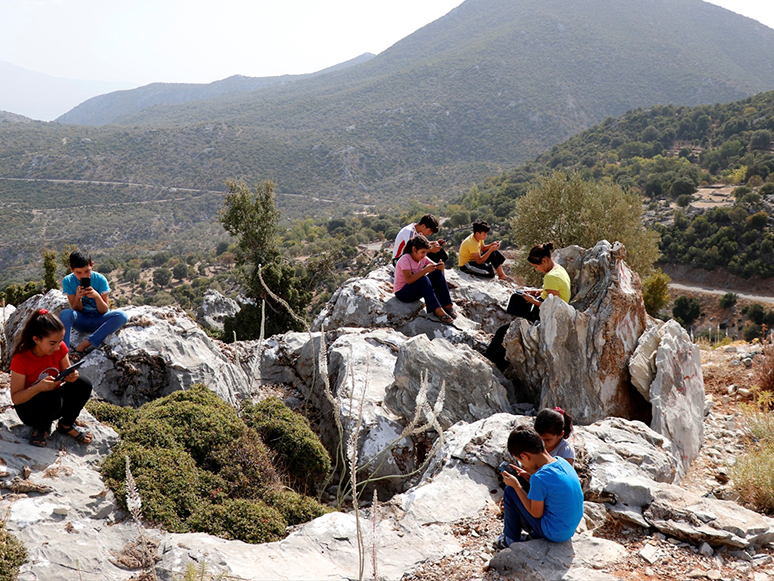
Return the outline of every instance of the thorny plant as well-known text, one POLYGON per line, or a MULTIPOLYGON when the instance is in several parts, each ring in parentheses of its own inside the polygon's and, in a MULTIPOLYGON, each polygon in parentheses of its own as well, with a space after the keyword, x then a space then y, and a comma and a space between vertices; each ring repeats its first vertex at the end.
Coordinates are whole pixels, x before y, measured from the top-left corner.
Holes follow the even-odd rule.
POLYGON ((126 497, 127 507, 137 528, 139 542, 140 540, 142 563, 146 568, 146 572, 153 581, 157 580, 155 569, 154 555, 150 552, 146 543, 146 539, 141 521, 141 506, 142 504, 140 494, 133 477, 130 467, 130 460, 127 454, 125 457, 126 469, 126 497))
MULTIPOLYGON (((357 536, 359 581, 363 579, 366 559, 364 537, 360 519, 359 498, 369 485, 382 480, 410 478, 425 471, 438 449, 444 444, 444 434, 438 419, 443 409, 445 397, 445 383, 442 382, 435 403, 431 406, 428 400, 429 383, 427 370, 422 374, 419 391, 417 395, 414 417, 404 428, 399 436, 363 465, 358 466, 358 440, 362 425, 365 398, 370 386, 370 355, 366 356, 366 369, 361 395, 357 404, 357 414, 354 427, 345 443, 345 431, 341 412, 343 405, 343 388, 335 396, 330 385, 324 325, 321 325, 318 351, 314 352, 314 336, 307 322, 296 314, 286 302, 272 292, 264 282, 261 271, 262 266, 258 264, 258 279, 268 295, 283 306, 295 320, 303 326, 309 335, 316 363, 313 367, 312 386, 316 385, 317 374, 322 382, 324 395, 332 408, 334 422, 339 436, 331 477, 324 483, 323 490, 327 488, 334 476, 339 475, 337 491, 337 506, 340 510, 344 500, 351 494, 356 523, 357 536), (396 445, 407 438, 433 430, 438 436, 421 466, 408 473, 376 477, 371 475, 378 473, 396 445), (361 472, 367 475, 363 481, 358 481, 361 472)), ((354 409, 356 393, 353 364, 348 369, 350 389, 350 409, 354 409)), ((372 509, 372 533, 376 535, 377 523, 376 489, 372 509)), ((374 576, 376 580, 376 537, 372 541, 372 558, 374 576)), ((350 362, 354 359, 350 345, 350 362)))

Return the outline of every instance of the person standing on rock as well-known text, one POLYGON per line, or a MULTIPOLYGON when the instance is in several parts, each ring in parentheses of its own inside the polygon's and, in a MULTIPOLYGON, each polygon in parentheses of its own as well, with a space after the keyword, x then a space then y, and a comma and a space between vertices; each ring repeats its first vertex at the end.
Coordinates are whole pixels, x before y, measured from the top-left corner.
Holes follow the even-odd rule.
POLYGON ((452 324, 457 315, 454 309, 449 290, 444 274, 445 265, 442 261, 434 262, 427 256, 431 245, 421 233, 409 241, 404 248, 404 253, 395 265, 394 290, 396 298, 403 302, 414 302, 424 297, 427 311, 436 315, 444 324, 452 324))
MULTIPOLYGON (((394 266, 403 254, 408 242, 418 235, 422 235, 426 237, 439 232, 439 223, 437 218, 431 214, 426 214, 421 218, 419 222, 410 224, 401 229, 396 237, 393 250, 393 264, 394 266)), ((430 248, 427 254, 428 258, 436 262, 448 260, 448 254, 443 248, 445 241, 442 239, 430 242, 430 248)))
POLYGON ((89 256, 80 251, 70 253, 69 264, 72 273, 63 278, 63 290, 68 298, 71 308, 63 311, 60 316, 65 328, 64 341, 69 349, 71 329, 91 333, 87 338, 82 340, 73 350, 71 357, 75 362, 83 357, 88 351, 98 347, 108 335, 115 332, 126 324, 127 318, 123 312, 109 310, 109 294, 110 288, 106 278, 101 274, 93 272, 94 263, 89 256))
POLYGON ((11 400, 21 421, 32 428, 30 443, 35 446, 44 447, 53 421, 59 419, 56 430, 73 438, 79 443, 86 444, 91 443, 92 433, 79 430, 75 425, 75 421, 91 395, 92 385, 87 379, 79 377, 78 371, 74 370, 61 380, 55 378, 70 367, 68 348, 64 341, 65 329, 60 319, 45 309, 39 309, 28 320, 14 349, 11 365, 11 400))
POLYGON ((492 227, 484 220, 477 220, 472 223, 473 233, 461 243, 458 259, 460 270, 476 277, 493 279, 496 275, 501 280, 513 281, 505 273, 503 269, 505 258, 499 250, 501 241, 495 241, 490 244, 483 243, 492 227))
MULTIPOLYGON (((578 477, 573 467, 564 458, 555 458, 548 453, 540 436, 534 429, 521 426, 510 433, 507 446, 512 456, 521 462, 524 470, 531 473, 530 490, 526 492, 515 475, 507 471, 501 472, 506 486, 503 496, 504 514, 504 532, 494 542, 495 549, 505 549, 513 543, 522 541, 522 517, 529 528, 529 538, 543 538, 556 543, 565 542, 573 536, 583 516, 583 494, 578 477)), ((510 465, 514 470, 518 470, 518 466, 510 465)))

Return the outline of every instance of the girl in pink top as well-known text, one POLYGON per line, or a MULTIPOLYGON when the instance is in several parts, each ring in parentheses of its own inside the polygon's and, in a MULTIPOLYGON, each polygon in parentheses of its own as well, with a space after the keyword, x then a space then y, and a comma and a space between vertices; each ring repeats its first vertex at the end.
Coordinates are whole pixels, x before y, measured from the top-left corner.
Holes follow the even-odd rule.
POLYGON ((428 313, 433 311, 443 323, 451 324, 456 317, 444 272, 445 266, 442 260, 436 263, 426 257, 431 243, 422 235, 418 235, 407 243, 403 254, 395 265, 394 290, 396 297, 403 302, 414 302, 424 297, 428 313))

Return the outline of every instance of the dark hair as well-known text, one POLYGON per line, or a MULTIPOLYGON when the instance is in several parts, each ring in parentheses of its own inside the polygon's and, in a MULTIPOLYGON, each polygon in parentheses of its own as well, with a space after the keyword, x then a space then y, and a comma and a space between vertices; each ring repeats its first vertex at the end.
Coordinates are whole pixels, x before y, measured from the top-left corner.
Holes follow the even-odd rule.
POLYGON ((547 408, 541 410, 537 415, 534 426, 535 431, 539 434, 546 434, 561 435, 565 440, 569 437, 572 431, 573 421, 572 417, 560 408, 549 409, 547 408))
POLYGON ((545 445, 539 434, 533 429, 526 426, 519 426, 510 433, 507 445, 508 450, 513 456, 517 458, 523 453, 527 453, 538 454, 545 451, 545 445))
POLYGON ((491 229, 490 225, 485 221, 480 219, 476 219, 472 224, 472 228, 474 233, 481 232, 489 232, 491 229))
POLYGON ((437 219, 433 214, 427 214, 422 217, 418 223, 418 225, 422 225, 430 229, 433 233, 437 233, 439 230, 439 223, 437 219))
POLYGON ((35 347, 34 336, 42 339, 54 333, 64 330, 64 325, 58 317, 45 309, 41 309, 34 312, 27 321, 19 339, 13 351, 13 356, 31 350, 35 347))
POLYGON ((544 258, 550 258, 554 247, 551 242, 543 244, 537 245, 531 249, 527 258, 528 262, 532 264, 541 264, 544 258))
POLYGON ((69 259, 69 266, 72 268, 80 268, 92 265, 92 260, 90 256, 86 253, 80 250, 76 250, 70 254, 69 259))
POLYGON ((418 234, 407 243, 404 249, 403 254, 409 254, 414 248, 421 249, 430 249, 430 243, 424 235, 418 234))

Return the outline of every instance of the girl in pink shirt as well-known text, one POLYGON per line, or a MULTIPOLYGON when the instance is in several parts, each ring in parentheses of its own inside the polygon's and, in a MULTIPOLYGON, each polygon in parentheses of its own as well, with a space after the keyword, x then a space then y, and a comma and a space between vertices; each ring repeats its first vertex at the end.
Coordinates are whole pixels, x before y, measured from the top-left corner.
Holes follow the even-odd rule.
POLYGON ((403 302, 414 302, 424 297, 427 312, 434 312, 443 323, 451 324, 456 316, 445 277, 444 272, 445 266, 442 260, 436 263, 426 257, 431 243, 422 235, 418 235, 407 243, 403 254, 395 265, 394 292, 397 298, 403 302))

